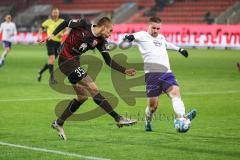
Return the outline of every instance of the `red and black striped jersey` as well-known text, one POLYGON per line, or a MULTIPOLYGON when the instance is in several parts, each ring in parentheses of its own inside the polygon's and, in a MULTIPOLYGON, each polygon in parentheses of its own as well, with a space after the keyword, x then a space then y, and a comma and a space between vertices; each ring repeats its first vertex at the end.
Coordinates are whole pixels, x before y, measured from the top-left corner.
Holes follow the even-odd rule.
MULTIPOLYGON (((60 55, 67 58, 71 58, 70 59, 76 56, 78 56, 89 50, 92 50, 96 48, 101 52, 107 51, 107 42, 104 38, 100 37, 95 37, 93 33, 92 32, 92 27, 96 27, 85 20, 83 19, 80 20, 74 20, 64 21, 64 23, 60 25, 59 31, 66 27, 72 28, 71 29, 70 34, 69 34, 64 43, 61 54, 60 55)), ((56 32, 59 30, 55 30, 56 32)))
POLYGON ((107 47, 108 43, 106 39, 102 37, 96 37, 92 32, 92 28, 97 26, 88 23, 86 20, 83 19, 79 20, 70 20, 66 21, 66 20, 59 25, 52 34, 56 35, 62 30, 67 27, 71 28, 71 29, 70 33, 61 47, 61 49, 60 56, 61 56, 67 59, 71 60, 76 58, 76 56, 79 56, 86 52, 86 51, 95 49, 96 48, 99 50, 104 59, 105 63, 111 67, 112 68, 120 72, 125 73, 126 68, 120 65, 113 60, 111 58, 108 52, 108 51, 107 47))

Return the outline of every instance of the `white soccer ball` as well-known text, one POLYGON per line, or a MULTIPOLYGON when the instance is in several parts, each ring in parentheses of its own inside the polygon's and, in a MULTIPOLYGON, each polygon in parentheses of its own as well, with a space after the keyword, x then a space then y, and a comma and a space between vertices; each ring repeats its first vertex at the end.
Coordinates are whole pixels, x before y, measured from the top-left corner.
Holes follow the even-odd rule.
POLYGON ((190 128, 191 126, 191 121, 188 119, 184 117, 180 117, 182 118, 176 118, 174 121, 174 127, 178 132, 183 133, 187 132, 190 128))

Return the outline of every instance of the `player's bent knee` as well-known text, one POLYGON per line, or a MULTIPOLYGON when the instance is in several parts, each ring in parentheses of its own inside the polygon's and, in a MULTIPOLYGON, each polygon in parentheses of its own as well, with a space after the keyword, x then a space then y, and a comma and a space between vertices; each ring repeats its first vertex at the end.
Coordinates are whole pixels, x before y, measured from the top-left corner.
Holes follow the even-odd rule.
POLYGON ((153 101, 150 100, 149 106, 151 111, 154 112, 157 110, 158 105, 158 101, 152 100, 153 101))
POLYGON ((87 90, 82 86, 77 83, 76 85, 73 85, 75 91, 78 97, 90 97, 91 96, 87 90))
POLYGON ((180 97, 180 92, 179 87, 175 86, 174 86, 167 92, 170 97, 171 98, 176 97, 180 97))
POLYGON ((54 64, 55 60, 55 58, 52 58, 48 60, 49 65, 50 64, 54 64))
POLYGON ((10 48, 6 48, 6 51, 9 52, 10 52, 11 49, 10 48))
POLYGON ((157 110, 157 106, 153 106, 155 107, 150 107, 150 111, 153 113, 157 110))
POLYGON ((99 92, 98 88, 96 87, 92 87, 91 90, 96 93, 97 92, 99 92))
POLYGON ((180 97, 180 94, 176 92, 172 92, 168 94, 170 97, 170 98, 179 97, 180 97))
POLYGON ((150 102, 150 108, 155 108, 159 105, 158 104, 157 102, 150 102))
POLYGON ((92 96, 93 94, 93 96, 99 93, 99 91, 95 83, 92 83, 88 84, 88 89, 92 96))

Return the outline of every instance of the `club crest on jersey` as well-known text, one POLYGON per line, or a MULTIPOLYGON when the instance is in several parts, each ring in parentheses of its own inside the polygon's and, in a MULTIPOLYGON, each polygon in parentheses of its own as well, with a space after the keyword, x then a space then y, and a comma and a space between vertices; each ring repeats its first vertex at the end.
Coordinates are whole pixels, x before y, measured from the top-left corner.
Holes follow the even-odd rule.
POLYGON ((82 53, 84 53, 86 50, 88 46, 87 43, 82 43, 78 49, 74 48, 72 48, 73 51, 79 54, 82 53))
POLYGON ((162 44, 158 41, 157 40, 153 40, 153 42, 155 45, 156 46, 161 47, 162 44))
POLYGON ((79 48, 79 50, 80 52, 85 51, 87 47, 87 43, 82 43, 79 48))

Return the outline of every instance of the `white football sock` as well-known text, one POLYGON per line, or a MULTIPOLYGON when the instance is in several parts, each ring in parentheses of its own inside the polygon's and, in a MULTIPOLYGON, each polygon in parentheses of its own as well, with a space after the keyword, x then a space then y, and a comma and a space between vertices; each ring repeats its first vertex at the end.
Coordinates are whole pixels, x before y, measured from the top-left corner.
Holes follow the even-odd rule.
POLYGON ((145 110, 145 121, 147 122, 151 122, 152 120, 153 113, 151 112, 149 107, 147 106, 145 110))
POLYGON ((1 56, 1 60, 4 60, 7 55, 7 51, 5 50, 4 50, 1 56))
POLYGON ((172 105, 174 110, 177 115, 184 116, 185 114, 185 107, 183 102, 180 97, 173 97, 171 98, 172 102, 172 105))

